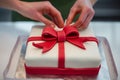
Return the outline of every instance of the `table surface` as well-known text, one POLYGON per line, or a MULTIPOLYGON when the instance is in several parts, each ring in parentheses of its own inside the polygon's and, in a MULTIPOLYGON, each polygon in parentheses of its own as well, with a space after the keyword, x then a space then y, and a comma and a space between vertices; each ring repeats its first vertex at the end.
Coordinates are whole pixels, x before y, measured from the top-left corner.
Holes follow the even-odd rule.
MULTIPOLYGON (((29 35, 29 34, 31 30, 32 26, 39 25, 45 25, 41 23, 31 22, 0 22, 0 80, 3 80, 3 72, 9 60, 10 54, 14 46, 18 36, 21 35, 29 35)), ((120 53, 119 55, 120 49, 119 50, 120 44, 119 42, 120 38, 119 34, 120 26, 120 22, 91 22, 89 26, 90 27, 92 28, 95 35, 97 36, 101 36, 106 37, 109 42, 111 49, 113 54, 112 54, 114 59, 118 74, 118 80, 120 80, 120 64, 119 66, 120 57, 119 59, 120 53)))

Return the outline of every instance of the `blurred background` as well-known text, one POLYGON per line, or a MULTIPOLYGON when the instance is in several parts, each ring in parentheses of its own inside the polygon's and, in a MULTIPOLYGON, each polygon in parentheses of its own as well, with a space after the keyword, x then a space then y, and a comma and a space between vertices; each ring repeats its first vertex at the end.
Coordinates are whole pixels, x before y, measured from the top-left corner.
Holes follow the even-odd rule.
MULTIPOLYGON (((120 0, 98 0, 96 4, 95 3, 94 8, 96 13, 92 21, 120 21, 120 0)), ((0 21, 29 21, 29 19, 25 18, 19 14, 15 12, 9 10, 3 9, 0 8, 0 21)), ((50 0, 53 5, 59 10, 60 10, 64 19, 66 19, 67 16, 69 12, 69 10, 73 4, 75 0, 70 0, 72 1, 67 0, 63 0, 59 1, 55 0, 50 0)), ((28 0, 31 1, 33 0, 28 0)), ((35 0, 37 1, 39 0, 35 0)))

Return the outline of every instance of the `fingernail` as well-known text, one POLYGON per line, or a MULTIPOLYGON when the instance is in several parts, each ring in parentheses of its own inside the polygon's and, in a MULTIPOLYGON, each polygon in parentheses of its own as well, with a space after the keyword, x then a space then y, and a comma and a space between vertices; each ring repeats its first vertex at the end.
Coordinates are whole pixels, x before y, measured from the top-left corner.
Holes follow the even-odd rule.
POLYGON ((67 20, 65 25, 69 25, 68 21, 67 20))
POLYGON ((82 26, 76 27, 80 30, 82 30, 86 29, 82 26))
POLYGON ((64 24, 62 24, 61 27, 62 29, 64 26, 64 24))
POLYGON ((53 24, 49 25, 54 28, 56 26, 53 24))

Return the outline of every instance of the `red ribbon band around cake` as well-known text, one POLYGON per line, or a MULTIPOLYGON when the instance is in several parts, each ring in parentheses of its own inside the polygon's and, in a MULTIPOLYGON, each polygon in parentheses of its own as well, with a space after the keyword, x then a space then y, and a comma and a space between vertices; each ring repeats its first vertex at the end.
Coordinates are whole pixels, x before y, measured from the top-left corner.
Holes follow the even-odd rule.
POLYGON ((64 42, 67 41, 72 44, 80 48, 85 50, 86 49, 83 43, 89 41, 93 41, 97 43, 98 43, 98 40, 94 37, 80 37, 80 35, 78 31, 75 27, 67 26, 62 30, 60 31, 53 30, 55 29, 51 27, 46 27, 43 29, 42 36, 37 36, 29 37, 27 42, 34 41, 43 41, 45 42, 37 43, 33 43, 35 42, 31 43, 34 44, 32 45, 38 48, 42 48, 43 49, 42 53, 44 53, 52 49, 56 43, 58 43, 58 47, 59 45, 58 50, 59 50, 58 53, 59 53, 58 58, 58 68, 65 68, 65 55, 64 42))

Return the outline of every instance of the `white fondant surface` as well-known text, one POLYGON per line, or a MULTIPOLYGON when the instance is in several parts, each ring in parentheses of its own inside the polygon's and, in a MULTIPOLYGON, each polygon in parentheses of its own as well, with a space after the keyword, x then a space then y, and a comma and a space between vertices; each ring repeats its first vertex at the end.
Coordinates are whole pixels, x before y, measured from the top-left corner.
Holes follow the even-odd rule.
MULTIPOLYGON (((68 68, 87 68, 98 67, 100 65, 101 61, 101 59, 97 44, 97 43, 89 41, 89 42, 84 43, 84 44, 86 48, 86 50, 81 49, 75 46, 68 42, 65 42, 65 67, 68 68)), ((39 49, 33 46, 32 47, 32 42, 41 42, 39 41, 33 41, 29 42, 27 47, 25 59, 25 63, 27 66, 34 67, 58 67, 58 44, 57 44, 49 51, 43 54, 42 53, 42 49, 39 49)), ((31 32, 30 35, 31 36, 41 36, 42 30, 43 29, 39 26, 35 27, 33 27, 31 32)), ((83 31, 79 31, 81 37, 82 36, 94 36, 94 34, 92 33, 90 28, 88 28, 83 31)))

